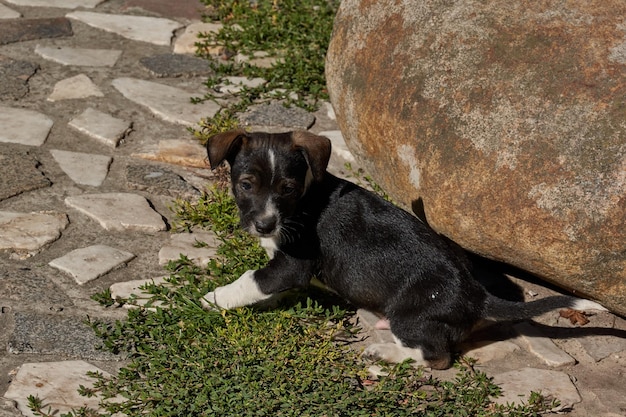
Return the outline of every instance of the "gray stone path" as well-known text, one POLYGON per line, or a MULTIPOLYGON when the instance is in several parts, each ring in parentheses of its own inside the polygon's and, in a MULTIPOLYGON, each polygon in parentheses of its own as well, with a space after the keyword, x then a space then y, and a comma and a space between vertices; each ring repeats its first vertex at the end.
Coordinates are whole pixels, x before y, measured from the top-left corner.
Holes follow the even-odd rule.
MULTIPOLYGON (((203 96, 207 64, 193 56, 197 32, 218 30, 219 25, 201 23, 197 0, 135 0, 0 0, 0 345, 0 417, 32 415, 26 405, 27 395, 34 394, 62 412, 94 402, 75 393, 80 384, 89 386, 88 370, 116 371, 123 360, 94 349, 98 342, 83 321, 86 316, 108 320, 123 318, 125 309, 105 309, 89 297, 109 287, 114 296, 127 297, 134 293, 136 306, 146 303, 140 287, 145 282, 163 282, 163 264, 183 254, 202 266, 214 255, 218 243, 212 234, 200 231, 172 234, 170 229, 174 216, 170 209, 174 198, 196 198, 210 179, 205 150, 186 129, 219 110, 218 101, 192 105, 189 98, 203 96)), ((538 322, 558 327, 552 330, 527 323, 496 327, 469 341, 463 351, 479 360, 479 366, 503 386, 506 396, 501 401, 520 401, 533 389, 559 396, 564 406, 573 406, 572 416, 626 416, 626 340, 610 334, 615 330, 626 331, 626 321, 609 313, 596 313, 589 324, 602 330, 583 336, 555 312, 541 317, 538 322)), ((313 114, 274 103, 254 107, 240 119, 252 128, 275 130, 307 128, 332 138, 334 150, 330 168, 341 175, 345 162, 356 164, 343 140, 328 104, 313 114)), ((370 340, 389 341, 390 332, 374 328, 378 317, 362 311, 357 315, 370 340)), ((264 82, 233 77, 215 89, 225 101, 243 87, 264 82)), ((526 291, 540 297, 552 291, 524 281, 516 281, 526 291)), ((250 63, 269 64, 261 54, 250 63)), ((453 370, 436 374, 447 377, 453 370)))

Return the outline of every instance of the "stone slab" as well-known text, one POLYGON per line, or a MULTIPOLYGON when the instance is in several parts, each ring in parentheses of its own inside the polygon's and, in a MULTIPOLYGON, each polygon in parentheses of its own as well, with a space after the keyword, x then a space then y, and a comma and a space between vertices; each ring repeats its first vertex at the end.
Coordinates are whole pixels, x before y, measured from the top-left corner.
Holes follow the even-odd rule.
POLYGON ((537 328, 526 322, 522 322, 514 326, 514 330, 520 335, 520 339, 525 343, 531 353, 532 353, 540 359, 547 365, 553 367, 561 367, 575 364, 576 360, 559 348, 551 339, 547 337, 537 328))
MULTIPOLYGON (((51 186, 51 181, 39 170, 40 162, 27 152, 8 149, 0 147, 0 179, 0 201, 30 191, 51 186)), ((0 129, 0 135, 3 133, 0 129)))
POLYGON ((52 92, 47 100, 52 102, 70 99, 80 99, 90 97, 103 97, 104 95, 92 81, 89 77, 84 74, 78 74, 78 75, 62 80, 56 83, 52 92))
POLYGON ((179 175, 165 168, 149 164, 133 164, 126 167, 126 177, 129 188, 149 192, 149 193, 181 198, 190 198, 199 196, 200 192, 194 187, 188 183, 179 175))
POLYGON ((26 61, 16 60, 6 57, 0 55, 0 77, 3 81, 0 85, 0 99, 18 100, 23 97, 29 92, 28 81, 35 73, 39 68, 38 64, 26 61))
POLYGON ((38 415, 29 410, 27 398, 31 395, 39 397, 46 406, 50 406, 57 416, 83 407, 98 409, 100 400, 97 396, 91 397, 86 397, 79 395, 78 390, 81 385, 88 388, 92 388, 95 380, 87 376, 87 372, 97 372, 109 377, 108 373, 84 361, 63 361, 59 362, 27 363, 22 365, 13 379, 4 397, 15 400, 21 413, 27 417, 34 417, 38 415))
POLYGON ((493 360, 502 359, 511 353, 520 350, 519 346, 514 343, 507 341, 488 341, 480 343, 474 343, 465 347, 464 354, 476 359, 481 364, 483 364, 493 360))
POLYGON ((158 83, 132 78, 118 78, 113 81, 113 86, 123 95, 128 99, 136 103, 146 107, 153 113, 162 119, 166 121, 192 127, 196 126, 201 119, 213 117, 220 109, 219 105, 211 101, 207 101, 200 104, 195 104, 191 103, 191 98, 199 95, 181 89, 158 83))
POLYGON ((208 61, 200 58, 186 55, 174 54, 160 54, 141 58, 139 63, 153 75, 157 77, 182 77, 205 76, 213 72, 208 61))
POLYGON ((16 212, 0 211, 0 250, 8 250, 20 252, 26 252, 32 254, 36 253, 46 245, 57 240, 61 236, 61 232, 66 228, 69 222, 66 214, 62 213, 49 212, 35 213, 20 213, 16 212))
POLYGON ((551 395, 560 401, 560 405, 557 410, 570 408, 575 404, 581 402, 581 398, 575 386, 572 382, 567 374, 559 371, 530 368, 524 368, 495 375, 492 381, 503 389, 503 396, 494 399, 494 402, 501 404, 515 404, 519 405, 528 402, 528 398, 531 392, 539 392, 546 396, 551 395))
POLYGON ((69 358, 95 360, 108 360, 119 359, 119 356, 111 354, 107 351, 98 349, 102 344, 102 340, 97 337, 91 327, 84 323, 85 316, 65 316, 57 314, 49 314, 16 312, 14 316, 15 327, 6 347, 9 353, 18 354, 62 355, 69 358))
POLYGON ((242 125, 254 126, 283 127, 293 129, 300 129, 305 130, 311 127, 315 121, 315 116, 303 109, 299 108, 293 106, 289 108, 278 102, 270 102, 272 103, 258 105, 252 108, 238 117, 242 125))
POLYGON ((80 11, 76 11, 66 15, 67 18, 76 19, 90 26, 120 35, 131 40, 141 41, 158 45, 170 45, 174 31, 183 27, 183 25, 175 21, 169 19, 143 16, 137 16, 114 14, 109 14, 80 11))
POLYGON ((41 7, 46 7, 63 8, 72 9, 80 7, 85 8, 94 8, 105 0, 5 0, 9 3, 20 6, 41 7))
POLYGON ((209 261, 216 256, 218 248, 220 244, 215 234, 208 232, 197 232, 193 233, 181 233, 171 235, 169 243, 163 246, 158 253, 159 265, 164 265, 171 261, 179 260, 181 255, 184 255, 194 263, 201 267, 206 267, 209 261), (201 246, 198 245, 199 243, 206 244, 201 246))
POLYGON ((68 125, 81 132, 113 148, 117 147, 119 143, 128 133, 132 127, 132 123, 124 120, 116 118, 110 115, 88 107, 84 112, 70 121, 68 125))
POLYGON ((23 414, 19 410, 17 406, 17 402, 0 396, 0 417, 23 417, 23 414))
MULTIPOLYGON (((145 280, 135 280, 116 283, 110 286, 111 298, 116 299, 120 298, 126 300, 133 300, 129 303, 125 303, 124 307, 129 309, 138 307, 139 306, 146 306, 152 297, 152 295, 148 293, 140 287, 150 284, 158 285, 167 283, 165 277, 159 277, 145 280)), ((150 307, 164 306, 161 302, 156 301, 149 306, 150 307)))
POLYGON ((124 265, 136 256, 131 253, 104 245, 95 245, 74 250, 59 258, 52 260, 49 265, 71 275, 79 285, 85 284, 102 276, 114 269, 118 268, 124 265))
POLYGON ((95 220, 106 230, 117 231, 138 231, 150 233, 166 230, 166 225, 161 215, 152 209, 148 201, 140 195, 128 193, 106 193, 102 194, 92 194, 67 197, 64 202, 70 207, 74 208, 95 220))
POLYGON ((11 19, 20 18, 22 15, 18 12, 4 5, 0 4, 0 19, 11 19))
MULTIPOLYGON (((224 78, 224 82, 216 86, 215 90, 221 93, 228 94, 238 94, 246 88, 254 88, 262 85, 267 81, 262 78, 251 78, 240 76, 231 76, 224 78)), ((273 105, 271 108, 274 109, 273 105)))
POLYGON ((154 161, 164 162, 177 165, 196 168, 209 168, 206 149, 196 140, 178 139, 160 140, 156 150, 147 149, 143 152, 132 154, 133 157, 141 158, 154 161))
POLYGON ((78 184, 99 187, 106 178, 112 158, 108 156, 52 149, 50 152, 61 168, 74 182, 78 184))
MULTIPOLYGON (((187 26, 182 34, 175 40, 174 45, 173 52, 179 54, 195 54, 197 49, 195 43, 202 41, 198 38, 198 34, 211 32, 215 33, 219 32, 224 26, 220 23, 194 23, 187 26)), ((223 47, 216 47, 214 53, 217 54, 223 50, 223 47)))
POLYGON ((93 67, 113 67, 122 54, 122 50, 100 49, 77 48, 67 47, 51 47, 36 45, 35 52, 44 58, 64 65, 84 66, 93 67))
POLYGON ((0 105, 0 126, 3 126, 0 130, 0 142, 15 143, 31 146, 39 146, 44 143, 54 122, 44 114, 32 110, 2 106, 0 105))
POLYGON ((68 37, 74 35, 69 20, 63 17, 57 18, 23 19, 13 19, 0 21, 0 45, 31 40, 64 37, 68 37))

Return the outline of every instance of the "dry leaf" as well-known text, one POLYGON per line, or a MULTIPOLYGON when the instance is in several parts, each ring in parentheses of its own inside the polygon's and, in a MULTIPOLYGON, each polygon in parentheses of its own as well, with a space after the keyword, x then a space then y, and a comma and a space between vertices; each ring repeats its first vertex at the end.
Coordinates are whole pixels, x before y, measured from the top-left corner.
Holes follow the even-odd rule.
POLYGON ((581 327, 589 323, 589 321, 587 318, 587 313, 583 311, 580 311, 568 308, 560 311, 559 313, 561 317, 569 319, 572 325, 580 324, 581 327))

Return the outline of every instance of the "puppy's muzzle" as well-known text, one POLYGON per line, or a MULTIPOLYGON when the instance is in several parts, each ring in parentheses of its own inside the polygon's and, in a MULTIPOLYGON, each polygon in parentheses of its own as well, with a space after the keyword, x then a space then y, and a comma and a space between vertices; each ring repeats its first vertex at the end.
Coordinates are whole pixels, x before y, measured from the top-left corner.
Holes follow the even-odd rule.
POLYGON ((268 216, 261 218, 254 220, 254 228, 261 236, 265 236, 273 234, 277 228, 278 219, 274 216, 268 216))

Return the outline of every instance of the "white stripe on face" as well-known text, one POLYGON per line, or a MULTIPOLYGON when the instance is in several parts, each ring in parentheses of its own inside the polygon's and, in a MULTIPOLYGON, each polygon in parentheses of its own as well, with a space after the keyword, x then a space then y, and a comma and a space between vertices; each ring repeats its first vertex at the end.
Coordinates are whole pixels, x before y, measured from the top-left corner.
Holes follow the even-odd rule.
POLYGON ((270 149, 272 148, 268 149, 268 158, 270 165, 271 172, 272 176, 271 174, 272 181, 274 179, 276 168, 276 162, 275 155, 272 149, 270 149))

